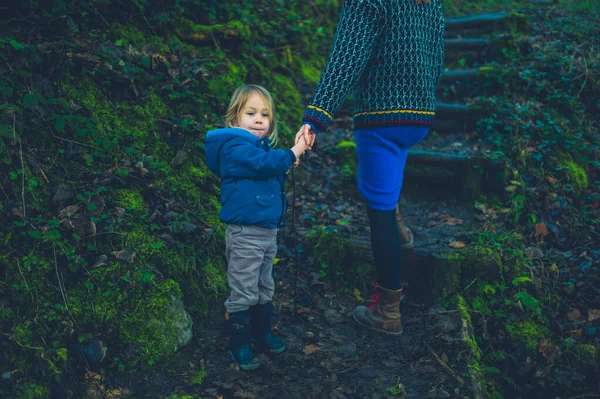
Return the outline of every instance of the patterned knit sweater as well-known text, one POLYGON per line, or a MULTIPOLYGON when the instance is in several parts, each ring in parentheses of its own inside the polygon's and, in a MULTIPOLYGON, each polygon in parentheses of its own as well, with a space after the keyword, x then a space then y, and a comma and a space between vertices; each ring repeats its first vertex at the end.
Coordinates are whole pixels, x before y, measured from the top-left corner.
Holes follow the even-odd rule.
POLYGON ((435 113, 435 89, 440 79, 443 67, 444 49, 443 37, 445 25, 440 0, 433 0, 427 4, 416 5, 415 0, 346 0, 342 9, 331 52, 314 95, 305 112, 303 123, 309 123, 318 131, 326 130, 335 114, 343 103, 351 89, 354 89, 354 128, 408 125, 419 126, 432 126, 435 113))

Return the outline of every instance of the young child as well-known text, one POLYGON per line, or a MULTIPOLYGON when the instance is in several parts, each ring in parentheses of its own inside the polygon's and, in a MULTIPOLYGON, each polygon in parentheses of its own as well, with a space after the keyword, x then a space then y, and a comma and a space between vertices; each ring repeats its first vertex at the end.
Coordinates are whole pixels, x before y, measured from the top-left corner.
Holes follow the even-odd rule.
POLYGON ((272 276, 272 266, 277 250, 276 236, 278 227, 282 227, 286 205, 284 178, 286 173, 310 147, 302 140, 289 150, 273 149, 272 145, 278 141, 274 103, 267 90, 258 85, 245 85, 235 90, 226 114, 226 128, 209 131, 206 138, 206 163, 210 170, 221 178, 221 208, 220 219, 227 224, 226 237, 227 275, 231 293, 225 304, 226 312, 226 331, 230 336, 229 354, 242 370, 253 370, 261 365, 250 347, 251 340, 270 353, 279 354, 286 349, 285 343, 271 333, 272 298, 275 286, 272 276))

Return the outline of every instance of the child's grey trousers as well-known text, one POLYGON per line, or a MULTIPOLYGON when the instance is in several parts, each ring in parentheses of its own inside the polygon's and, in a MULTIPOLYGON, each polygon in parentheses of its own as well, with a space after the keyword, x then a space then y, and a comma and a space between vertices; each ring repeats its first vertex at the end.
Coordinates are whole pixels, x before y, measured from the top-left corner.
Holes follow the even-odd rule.
POLYGON ((226 255, 228 264, 227 277, 231 292, 225 303, 226 310, 230 313, 247 310, 252 306, 266 303, 272 300, 275 286, 272 275, 273 261, 277 252, 277 229, 252 226, 231 224, 226 227, 226 255))

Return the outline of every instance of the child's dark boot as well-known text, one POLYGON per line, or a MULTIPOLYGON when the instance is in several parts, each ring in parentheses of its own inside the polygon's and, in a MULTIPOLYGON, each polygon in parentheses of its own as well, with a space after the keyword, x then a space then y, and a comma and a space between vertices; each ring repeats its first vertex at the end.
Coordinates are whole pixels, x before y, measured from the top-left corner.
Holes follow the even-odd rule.
POLYGON ((264 349, 273 354, 281 354, 286 348, 285 343, 279 338, 273 335, 271 331, 271 319, 273 308, 272 302, 266 302, 268 303, 253 306, 249 309, 252 328, 252 340, 264 349))
POLYGON ((252 351, 250 345, 250 328, 249 311, 244 311, 229 313, 225 328, 226 333, 230 336, 229 354, 233 361, 239 364, 239 368, 246 371, 257 369, 260 365, 260 361, 252 351))

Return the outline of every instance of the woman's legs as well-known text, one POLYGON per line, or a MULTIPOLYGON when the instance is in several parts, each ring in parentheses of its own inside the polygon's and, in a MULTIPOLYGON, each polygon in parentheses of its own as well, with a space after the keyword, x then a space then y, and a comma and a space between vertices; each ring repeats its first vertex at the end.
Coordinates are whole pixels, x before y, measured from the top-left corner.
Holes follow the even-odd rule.
POLYGON ((423 139, 428 132, 428 128, 408 127, 391 127, 370 130, 360 129, 355 132, 358 158, 358 185, 360 193, 367 200, 371 234, 372 249, 379 281, 385 288, 394 290, 400 288, 401 242, 396 219, 396 207, 402 186, 404 170, 409 148, 423 139))

